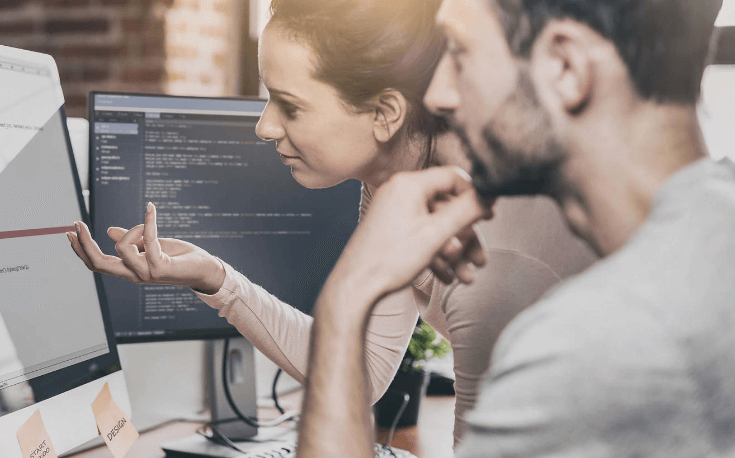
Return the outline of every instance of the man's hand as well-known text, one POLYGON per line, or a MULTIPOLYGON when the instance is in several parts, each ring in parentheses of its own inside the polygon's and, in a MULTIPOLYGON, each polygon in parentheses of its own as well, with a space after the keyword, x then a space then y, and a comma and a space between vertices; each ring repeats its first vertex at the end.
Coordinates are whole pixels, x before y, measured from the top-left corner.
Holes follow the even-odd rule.
POLYGON ((487 263, 485 244, 476 227, 472 224, 453 237, 445 244, 431 263, 429 267, 438 279, 444 283, 449 284, 456 278, 463 283, 468 284, 474 281, 474 273, 470 265, 483 266, 487 263))
MULTIPOLYGON (((372 306, 383 296, 406 285, 439 254, 445 263, 444 272, 449 276, 462 271, 468 263, 482 264, 485 258, 477 252, 483 250, 470 225, 480 218, 491 216, 490 204, 481 202, 473 191, 467 174, 457 168, 444 167, 396 175, 378 189, 367 214, 358 227, 324 286, 316 304, 307 387, 299 433, 298 458, 318 458, 330 456, 374 457, 372 426, 370 414, 365 357, 365 331, 372 306)), ((472 279, 459 274, 461 280, 472 279)))
POLYGON ((352 237, 333 273, 339 277, 360 275, 383 295, 401 288, 418 275, 423 268, 430 265, 439 278, 445 282, 451 282, 455 274, 462 282, 472 282, 472 274, 469 264, 481 266, 486 262, 483 248, 472 225, 478 219, 491 217, 492 202, 482 202, 472 188, 470 177, 458 167, 436 167, 423 171, 396 174, 377 190, 369 210, 352 237))
POLYGON ((108 235, 116 244, 115 249, 120 257, 105 255, 94 240, 85 224, 80 222, 75 223, 77 233, 66 233, 74 251, 90 270, 120 277, 137 284, 166 284, 189 287, 207 294, 215 294, 224 282, 225 272, 221 263, 206 251, 190 243, 179 240, 157 237, 156 210, 153 204, 149 204, 144 223, 129 230, 113 227, 108 230, 108 235))

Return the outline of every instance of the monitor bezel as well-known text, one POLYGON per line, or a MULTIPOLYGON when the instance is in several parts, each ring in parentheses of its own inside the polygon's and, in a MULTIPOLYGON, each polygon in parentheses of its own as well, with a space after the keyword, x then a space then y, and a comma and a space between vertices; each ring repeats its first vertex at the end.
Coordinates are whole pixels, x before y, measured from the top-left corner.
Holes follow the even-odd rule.
MULTIPOLYGON (((164 334, 131 336, 115 336, 117 344, 126 344, 200 340, 212 340, 236 337, 242 337, 242 334, 231 324, 227 327, 203 329, 183 329, 164 334)), ((260 97, 248 96, 239 96, 219 97, 175 95, 117 91, 91 91, 88 95, 88 118, 90 126, 89 131, 89 156, 90 164, 93 160, 93 152, 94 130, 93 126, 94 118, 94 99, 96 95, 116 95, 159 98, 172 98, 202 100, 220 100, 253 101, 268 103, 268 99, 260 97)), ((94 205, 95 193, 93 189, 94 184, 93 175, 93 167, 89 167, 90 199, 90 222, 94 216, 94 205)))

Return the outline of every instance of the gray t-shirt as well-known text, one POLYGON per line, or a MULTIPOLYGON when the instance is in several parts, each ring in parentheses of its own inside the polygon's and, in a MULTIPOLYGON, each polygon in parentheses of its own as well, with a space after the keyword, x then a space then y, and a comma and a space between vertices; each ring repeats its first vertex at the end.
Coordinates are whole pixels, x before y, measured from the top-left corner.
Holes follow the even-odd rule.
POLYGON ((464 457, 701 457, 735 456, 735 164, 726 159, 717 163, 705 158, 676 173, 658 190, 648 219, 625 247, 561 286, 516 318, 500 336, 476 409, 467 417, 470 428, 457 456, 464 457))

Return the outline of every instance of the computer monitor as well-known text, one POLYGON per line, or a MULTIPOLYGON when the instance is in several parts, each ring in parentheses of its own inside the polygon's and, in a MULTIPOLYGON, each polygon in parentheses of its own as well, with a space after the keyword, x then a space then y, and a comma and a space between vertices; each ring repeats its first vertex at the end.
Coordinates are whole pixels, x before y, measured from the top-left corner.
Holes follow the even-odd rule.
MULTIPOLYGON (((90 208, 93 234, 103 252, 115 255, 114 243, 105 233, 110 226, 130 228, 143 222, 147 201, 156 204, 159 237, 171 237, 191 242, 226 261, 252 281, 292 306, 309 314, 322 285, 357 224, 361 184, 353 179, 331 189, 309 190, 294 180, 288 167, 281 162, 274 143, 258 139, 254 129, 267 102, 261 99, 207 98, 101 92, 93 92, 89 98, 90 146, 90 208)), ((238 331, 187 288, 162 285, 137 285, 113 276, 103 276, 118 343, 154 342, 167 340, 206 339, 239 336, 238 331)), ((248 382, 238 386, 248 412, 256 413, 253 364, 243 363, 248 382)), ((219 393, 210 391, 214 419, 232 416, 219 393)), ((216 389, 220 380, 219 358, 210 353, 210 386, 216 389)))
POLYGON ((113 397, 129 416, 130 405, 100 278, 86 269, 70 248, 65 232, 73 229, 73 221, 86 221, 87 217, 66 124, 63 95, 55 62, 50 56, 0 46, 0 209, 0 330, 0 458, 22 458, 16 432, 38 409, 57 454, 61 454, 97 436, 98 432, 91 405, 106 382, 110 385, 113 397))
MULTIPOLYGON (((105 233, 110 226, 132 227, 143 222, 147 201, 156 204, 159 237, 171 237, 191 242, 226 261, 251 280, 293 307, 309 313, 323 283, 357 224, 360 194, 358 181, 352 180, 330 189, 312 190, 305 188, 293 179, 289 168, 282 164, 274 143, 261 140, 255 135, 255 126, 266 104, 266 100, 181 97, 95 92, 89 98, 90 142, 90 209, 93 233, 103 252, 115 254, 114 243, 105 233)), ((120 343, 236 336, 238 332, 187 288, 161 285, 138 285, 106 275, 103 280, 108 295, 115 335, 120 343)))

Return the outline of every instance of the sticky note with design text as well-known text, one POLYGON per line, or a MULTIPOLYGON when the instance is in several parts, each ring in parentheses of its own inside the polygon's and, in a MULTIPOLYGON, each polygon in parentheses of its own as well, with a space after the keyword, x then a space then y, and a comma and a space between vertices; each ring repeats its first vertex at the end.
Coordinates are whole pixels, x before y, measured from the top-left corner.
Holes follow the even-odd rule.
POLYGON ((92 407, 99 431, 115 458, 123 458, 139 436, 138 432, 126 416, 112 397, 108 383, 105 383, 101 391, 92 403, 92 407))
POLYGON ((42 419, 40 410, 36 410, 26 422, 21 427, 16 434, 22 453, 23 458, 58 458, 51 442, 50 437, 45 427, 42 419))

